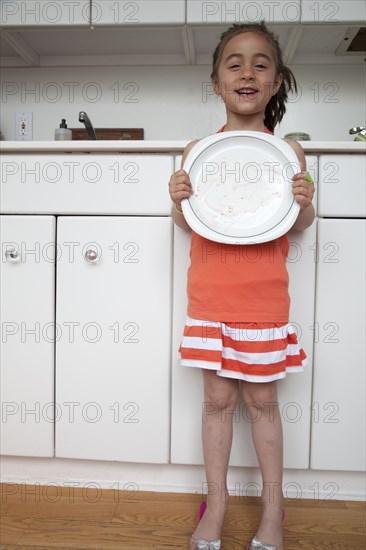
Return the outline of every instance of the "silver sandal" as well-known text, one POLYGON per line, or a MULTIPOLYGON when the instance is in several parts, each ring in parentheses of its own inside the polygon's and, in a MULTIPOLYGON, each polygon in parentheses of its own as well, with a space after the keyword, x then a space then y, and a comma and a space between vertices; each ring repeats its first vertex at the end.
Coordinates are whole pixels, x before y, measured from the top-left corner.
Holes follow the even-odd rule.
POLYGON ((220 539, 216 540, 210 542, 203 539, 196 538, 193 534, 191 538, 195 543, 196 545, 196 550, 220 550, 221 546, 221 541, 220 539))
POLYGON ((264 543, 263 541, 256 536, 255 536, 248 547, 247 546, 247 550, 280 550, 277 546, 264 543))

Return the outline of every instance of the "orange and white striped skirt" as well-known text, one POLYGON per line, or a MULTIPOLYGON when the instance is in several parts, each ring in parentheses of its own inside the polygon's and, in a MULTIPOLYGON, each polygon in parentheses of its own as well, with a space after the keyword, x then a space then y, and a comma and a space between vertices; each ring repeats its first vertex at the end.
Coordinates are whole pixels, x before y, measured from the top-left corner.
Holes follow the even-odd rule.
POLYGON ((219 376, 254 382, 268 382, 284 378, 288 372, 302 372, 308 361, 305 353, 298 343, 295 331, 291 324, 271 323, 237 322, 227 323, 198 320, 187 317, 183 336, 179 350, 181 357, 181 365, 185 366, 216 370, 219 376))

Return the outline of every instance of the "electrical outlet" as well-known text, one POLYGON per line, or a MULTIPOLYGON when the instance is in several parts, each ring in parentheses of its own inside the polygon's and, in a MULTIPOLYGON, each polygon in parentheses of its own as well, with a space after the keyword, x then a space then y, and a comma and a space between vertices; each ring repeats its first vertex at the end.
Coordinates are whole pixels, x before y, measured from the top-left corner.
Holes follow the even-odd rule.
POLYGON ((32 125, 32 112, 16 112, 15 117, 15 140, 20 141, 32 141, 33 128, 32 125))

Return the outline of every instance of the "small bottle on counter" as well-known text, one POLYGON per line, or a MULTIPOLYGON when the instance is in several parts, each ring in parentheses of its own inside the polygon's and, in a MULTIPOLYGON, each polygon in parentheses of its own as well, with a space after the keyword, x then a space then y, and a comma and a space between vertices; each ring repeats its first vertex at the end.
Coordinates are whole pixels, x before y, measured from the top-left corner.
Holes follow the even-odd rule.
POLYGON ((62 121, 60 125, 60 127, 55 130, 55 140, 58 141, 68 140, 72 140, 72 132, 71 130, 67 128, 66 120, 62 118, 62 121))

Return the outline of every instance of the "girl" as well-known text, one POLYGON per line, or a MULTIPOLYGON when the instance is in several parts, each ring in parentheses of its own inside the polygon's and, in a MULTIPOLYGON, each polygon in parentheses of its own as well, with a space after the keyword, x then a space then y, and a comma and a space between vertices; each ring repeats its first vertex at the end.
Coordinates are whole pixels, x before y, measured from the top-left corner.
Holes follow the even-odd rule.
MULTIPOLYGON (((302 371, 307 360, 288 321, 289 309, 288 276, 285 264, 289 245, 287 235, 268 243, 248 245, 259 262, 237 261, 236 249, 246 245, 223 245, 215 243, 217 254, 203 254, 211 242, 192 231, 190 256, 191 263, 188 273, 188 315, 180 349, 182 365, 202 368, 205 401, 214 404, 215 413, 209 415, 202 424, 203 451, 207 483, 214 487, 225 487, 232 440, 232 415, 237 401, 240 379, 243 398, 251 418, 256 419, 252 424, 252 436, 261 472, 263 484, 261 499, 263 504, 261 520, 256 534, 247 548, 251 550, 283 550, 282 528, 283 506, 282 480, 283 474, 283 452, 282 427, 278 404, 276 381, 292 371, 302 371), (226 253, 224 262, 219 248, 226 253)), ((275 126, 282 120, 289 91, 297 90, 296 80, 290 69, 284 65, 278 41, 262 22, 254 24, 236 24, 223 33, 213 55, 212 83, 216 94, 222 97, 226 107, 227 123, 220 131, 244 130, 273 133, 275 126)), ((227 508, 227 487, 225 500, 219 490, 207 496, 207 508, 190 540, 189 550, 220 550, 220 536, 227 508)), ((292 192, 301 209, 293 228, 301 231, 311 225, 315 216, 312 201, 315 187, 306 180, 306 164, 303 150, 296 141, 285 140, 295 149, 302 170, 293 177, 292 192)), ((190 230, 181 210, 181 201, 193 194, 188 174, 182 169, 171 175, 169 186, 174 222, 183 229, 190 230)), ((189 151, 197 141, 187 145, 183 155, 182 165, 189 151)))

